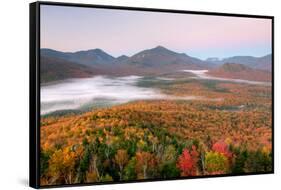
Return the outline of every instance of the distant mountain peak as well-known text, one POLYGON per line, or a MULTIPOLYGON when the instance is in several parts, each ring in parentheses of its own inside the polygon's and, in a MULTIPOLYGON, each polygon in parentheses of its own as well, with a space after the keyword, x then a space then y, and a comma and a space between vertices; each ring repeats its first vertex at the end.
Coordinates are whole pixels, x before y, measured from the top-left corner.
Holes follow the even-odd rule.
POLYGON ((163 46, 159 45, 154 48, 152 49, 158 49, 163 50, 163 49, 167 50, 168 49, 163 46))
POLYGON ((170 52, 177 53, 163 46, 159 46, 161 45, 157 46, 154 48, 148 50, 152 51, 163 52, 170 52))
POLYGON ((99 53, 108 54, 101 49, 97 48, 94 49, 84 50, 73 52, 74 53, 99 53))
POLYGON ((149 54, 166 55, 171 55, 176 56, 181 54, 179 53, 178 53, 169 49, 165 48, 167 47, 161 46, 160 45, 153 48, 149 49, 147 49, 142 51, 135 55, 147 56, 145 55, 149 54))
POLYGON ((122 56, 117 57, 117 59, 120 59, 129 58, 129 57, 125 55, 120 55, 122 56))

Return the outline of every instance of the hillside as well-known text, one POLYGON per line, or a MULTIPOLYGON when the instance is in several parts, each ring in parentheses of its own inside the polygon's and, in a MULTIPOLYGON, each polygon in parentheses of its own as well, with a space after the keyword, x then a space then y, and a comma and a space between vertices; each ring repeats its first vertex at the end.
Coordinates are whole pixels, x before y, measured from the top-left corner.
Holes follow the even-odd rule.
POLYGON ((43 83, 71 78, 81 78, 88 77, 92 76, 95 72, 93 69, 84 65, 80 65, 63 59, 50 57, 41 56, 40 65, 40 71, 41 83, 43 83))
POLYGON ((217 68, 209 71, 208 74, 213 76, 226 78, 241 79, 257 81, 271 81, 271 73, 267 71, 255 69, 249 67, 242 64, 230 63, 225 63, 217 68))
POLYGON ((221 70, 228 72, 241 72, 246 71, 250 71, 253 70, 248 67, 242 64, 228 63, 226 63, 221 66, 221 70))
POLYGON ((142 101, 89 112, 79 115, 68 116, 57 118, 41 118, 41 184, 51 185, 56 184, 133 180, 175 178, 190 176, 249 173, 259 171, 267 172, 271 171, 271 123, 269 115, 265 112, 250 111, 232 112, 219 111, 211 108, 208 104, 168 101, 142 101), (190 167, 186 168, 184 163, 188 163, 190 167), (62 177, 67 175, 68 178, 62 177))

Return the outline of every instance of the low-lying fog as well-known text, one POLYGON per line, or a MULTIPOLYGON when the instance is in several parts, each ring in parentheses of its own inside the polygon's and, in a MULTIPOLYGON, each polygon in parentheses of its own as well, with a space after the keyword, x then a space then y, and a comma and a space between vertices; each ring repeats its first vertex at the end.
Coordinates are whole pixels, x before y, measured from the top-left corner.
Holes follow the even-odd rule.
MULTIPOLYGON (((146 79, 141 76, 111 77, 102 76, 96 76, 91 78, 75 79, 71 79, 52 84, 41 86, 41 116, 55 111, 70 110, 78 110, 96 107, 102 107, 114 105, 136 100, 161 99, 167 99, 190 100, 196 99, 217 101, 221 99, 209 99, 197 96, 188 96, 182 97, 167 95, 162 93, 158 90, 153 88, 147 88, 138 86, 137 83, 146 79)), ((260 85, 270 85, 270 83, 236 79, 231 79, 216 77, 214 77, 207 75, 208 70, 183 70, 183 72, 189 72, 195 74, 197 79, 201 79, 227 81, 260 85)), ((167 81, 174 80, 173 78, 158 77, 149 80, 167 81)))
POLYGON ((269 86, 272 84, 269 82, 265 82, 255 81, 240 79, 235 79, 227 78, 217 77, 211 76, 207 74, 208 70, 182 70, 183 72, 187 72, 192 73, 196 75, 197 76, 193 78, 202 79, 213 80, 226 81, 238 83, 244 83, 256 85, 264 85, 269 86))
POLYGON ((86 104, 96 101, 101 103, 106 101, 109 105, 119 103, 123 103, 132 100, 154 98, 160 94, 154 89, 143 88, 135 86, 140 77, 136 76, 120 77, 114 78, 110 78, 102 76, 97 76, 92 78, 78 79, 70 79, 60 83, 41 87, 41 114, 44 114, 59 110, 73 109, 77 109, 86 104))
MULTIPOLYGON (((56 84, 46 85, 41 86, 41 115, 42 115, 56 111, 67 110, 71 110, 95 107, 101 107, 124 103, 135 100, 160 99, 180 99, 185 100, 200 99, 204 99, 203 97, 187 96, 183 97, 179 97, 167 95, 163 94, 157 90, 152 88, 146 88, 138 86, 137 83, 145 78, 138 76, 112 77, 100 76, 96 76, 91 78, 77 79, 71 79, 60 82, 56 84)), ((174 80, 170 78, 158 77, 153 80, 164 80, 162 81, 174 80)))

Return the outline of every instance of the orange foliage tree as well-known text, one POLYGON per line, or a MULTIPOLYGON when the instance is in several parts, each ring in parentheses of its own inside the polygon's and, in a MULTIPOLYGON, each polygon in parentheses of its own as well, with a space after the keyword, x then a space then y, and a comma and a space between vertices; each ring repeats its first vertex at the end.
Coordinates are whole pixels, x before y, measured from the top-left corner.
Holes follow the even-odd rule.
POLYGON ((156 159, 154 155, 148 152, 137 152, 136 155, 136 168, 135 168, 137 175, 138 179, 147 179, 148 177, 149 170, 153 170, 155 168, 156 164, 156 159))
POLYGON ((119 149, 116 154, 114 158, 115 163, 119 166, 119 172, 120 180, 122 180, 122 178, 123 170, 126 164, 128 163, 129 157, 126 150, 123 149, 119 149))

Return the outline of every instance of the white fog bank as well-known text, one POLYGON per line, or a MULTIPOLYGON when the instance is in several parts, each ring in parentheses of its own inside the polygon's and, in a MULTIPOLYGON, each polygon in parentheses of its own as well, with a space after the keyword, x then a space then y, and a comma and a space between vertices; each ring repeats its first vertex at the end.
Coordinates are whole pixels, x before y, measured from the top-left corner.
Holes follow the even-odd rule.
MULTIPOLYGON (((137 86, 137 82, 144 78, 143 77, 137 76, 116 77, 96 76, 91 78, 77 79, 70 79, 56 84, 41 86, 41 115, 42 115, 56 111, 65 110, 81 109, 81 108, 86 106, 91 107, 98 106, 96 107, 107 105, 105 106, 109 106, 124 103, 131 101, 137 100, 160 99, 168 99, 191 100, 197 99, 208 100, 204 97, 190 96, 186 96, 182 97, 166 95, 153 88, 146 88, 137 86)), ((166 78, 162 80, 167 80, 166 78)))
POLYGON ((120 77, 114 78, 110 78, 102 76, 97 76, 92 78, 78 79, 70 79, 60 83, 41 87, 41 114, 44 114, 59 110, 72 109, 77 109, 86 104, 96 101, 105 101, 109 104, 123 103, 128 101, 142 99, 155 98, 159 96, 159 93, 152 89, 138 87, 134 86, 140 77, 136 76, 120 77))

